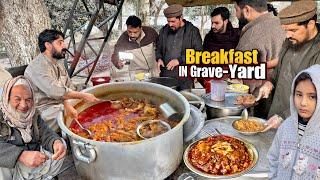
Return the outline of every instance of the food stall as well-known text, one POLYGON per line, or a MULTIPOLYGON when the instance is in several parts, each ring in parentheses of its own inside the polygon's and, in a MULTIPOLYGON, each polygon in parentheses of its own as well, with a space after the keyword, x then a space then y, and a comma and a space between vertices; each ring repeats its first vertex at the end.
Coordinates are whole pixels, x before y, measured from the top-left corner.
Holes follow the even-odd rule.
MULTIPOLYGON (((119 100, 124 101, 131 106, 125 106, 125 110, 131 112, 136 106, 131 104, 138 104, 142 101, 122 100, 123 96, 136 99, 148 99, 148 103, 156 105, 151 107, 157 107, 164 103, 168 103, 178 112, 182 113, 181 120, 176 122, 172 120, 175 124, 170 130, 159 135, 146 139, 140 139, 135 133, 135 126, 131 129, 121 129, 115 130, 125 135, 129 134, 134 139, 130 140, 121 135, 124 139, 119 139, 120 135, 112 135, 107 137, 105 131, 100 130, 104 128, 110 128, 109 134, 114 127, 111 123, 112 128, 105 126, 90 126, 90 121, 98 121, 92 117, 85 119, 88 115, 84 115, 85 112, 92 109, 99 104, 86 104, 82 102, 72 101, 79 112, 79 120, 82 125, 92 131, 95 135, 91 137, 79 128, 72 119, 68 117, 64 117, 62 113, 59 115, 58 122, 61 128, 69 137, 77 171, 81 176, 90 179, 104 179, 104 177, 117 178, 124 178, 145 179, 146 177, 154 179, 163 179, 169 177, 175 179, 184 179, 193 178, 197 179, 216 178, 246 177, 257 178, 267 178, 268 166, 266 155, 276 131, 270 131, 262 133, 253 133, 249 135, 238 131, 233 124, 236 120, 242 119, 242 116, 228 116, 204 120, 203 111, 205 101, 200 97, 193 95, 189 92, 179 92, 171 88, 148 82, 131 81, 132 82, 106 83, 83 90, 92 93, 102 99, 107 100, 102 102, 109 104, 119 100), (239 141, 245 149, 248 149, 249 165, 242 170, 234 174, 226 175, 209 175, 200 171, 192 166, 190 162, 189 155, 190 150, 200 141, 202 141, 208 137, 212 138, 218 136, 226 136, 239 141), (118 142, 108 142, 111 138, 118 142), (195 104, 196 106, 190 105, 188 101, 195 104)), ((103 108, 99 107, 107 114, 113 113, 108 110, 108 105, 103 108)), ((149 105, 145 103, 143 111, 149 105)), ((90 112, 92 115, 96 112, 90 112)), ((140 124, 137 120, 136 124, 140 124)))
MULTIPOLYGON (((245 179, 249 178, 258 179, 267 179, 268 168, 267 153, 275 134, 274 130, 263 132, 259 129, 244 131, 240 130, 233 124, 244 117, 240 116, 244 108, 252 108, 255 104, 251 105, 237 104, 238 98, 244 96, 248 92, 226 92, 224 101, 213 101, 209 94, 204 94, 200 97, 188 92, 178 92, 174 83, 166 79, 156 78, 152 80, 141 78, 129 78, 141 81, 114 82, 111 78, 111 83, 107 82, 84 90, 102 99, 107 100, 121 101, 123 109, 118 111, 126 113, 124 117, 133 117, 130 111, 135 112, 142 100, 147 100, 138 111, 145 112, 149 102, 152 108, 159 107, 164 103, 168 103, 181 115, 181 119, 172 125, 170 120, 159 117, 150 117, 137 120, 131 129, 122 124, 120 129, 113 130, 114 124, 104 124, 100 127, 91 126, 89 122, 80 119, 80 124, 94 134, 94 136, 80 129, 73 119, 65 116, 61 113, 58 118, 59 126, 69 137, 77 172, 83 177, 90 179, 103 179, 107 177, 111 179, 163 179, 167 178, 180 180, 217 178, 218 179, 232 178, 245 179), (170 125, 169 130, 163 132, 145 139, 138 137, 139 132, 135 127, 150 119, 161 119, 170 125), (213 158, 218 154, 229 155, 235 158, 233 162, 222 168, 210 168, 203 166, 201 158, 197 158, 197 153, 204 153, 213 158), (219 141, 218 145, 213 148, 210 143, 219 141), (240 163, 235 163, 242 157, 247 157, 240 163), (130 106, 124 106, 124 101, 129 101, 130 106), (101 129, 106 132, 106 134, 98 134, 101 129), (130 100, 123 100, 123 97, 134 98, 130 100), (117 131, 117 135, 112 135, 112 131, 117 131), (235 156, 238 152, 242 156, 235 156), (131 140, 124 136, 130 136, 131 140), (240 148, 230 148, 231 146, 240 148), (242 150, 241 154, 238 150, 242 150)), ((233 3, 227 0, 214 1, 166 0, 168 4, 178 3, 187 6, 233 3)), ((76 101, 72 101, 80 115, 96 106, 95 104, 86 104, 76 101)), ((263 124, 266 120, 259 119, 258 123, 263 124)), ((98 121, 99 116, 92 118, 98 121)), ((111 113, 107 109, 104 113, 111 113)))

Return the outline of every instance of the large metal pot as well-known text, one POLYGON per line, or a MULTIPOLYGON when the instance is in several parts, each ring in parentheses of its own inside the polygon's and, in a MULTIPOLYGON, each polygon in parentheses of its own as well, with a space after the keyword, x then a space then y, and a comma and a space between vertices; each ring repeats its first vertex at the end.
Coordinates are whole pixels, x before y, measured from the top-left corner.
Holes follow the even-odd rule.
MULTIPOLYGON (((183 153, 183 124, 188 120, 190 113, 190 107, 187 100, 179 93, 167 87, 156 84, 144 82, 122 82, 120 83, 112 83, 99 85, 85 90, 83 92, 89 92, 94 94, 98 97, 111 98, 118 98, 124 96, 131 96, 137 98, 146 98, 151 99, 152 103, 159 104, 163 102, 169 102, 178 111, 184 113, 183 118, 178 125, 169 131, 156 137, 147 140, 123 143, 107 142, 99 142, 83 138, 75 134, 68 129, 72 120, 68 117, 64 118, 61 112, 58 116, 58 123, 62 131, 66 133, 70 140, 76 167, 78 173, 85 178, 98 180, 111 179, 164 179, 174 172, 181 162, 183 153)), ((85 109, 90 105, 79 103, 75 106, 79 112, 85 109)))

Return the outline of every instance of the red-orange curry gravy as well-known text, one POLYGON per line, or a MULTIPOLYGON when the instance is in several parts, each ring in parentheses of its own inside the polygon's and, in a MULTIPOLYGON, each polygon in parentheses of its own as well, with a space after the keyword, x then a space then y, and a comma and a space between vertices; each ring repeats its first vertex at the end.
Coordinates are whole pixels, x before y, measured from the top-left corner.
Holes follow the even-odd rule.
POLYGON ((114 103, 107 101, 96 104, 90 107, 79 113, 78 117, 78 121, 86 128, 90 130, 93 134, 93 136, 90 136, 79 127, 76 122, 72 121, 70 126, 70 130, 76 134, 82 137, 98 141, 111 142, 128 142, 142 140, 136 133, 136 129, 139 124, 144 121, 156 119, 160 119, 165 121, 170 124, 171 129, 179 123, 175 121, 169 121, 165 120, 157 107, 146 100, 137 100, 130 98, 125 97, 125 98, 120 99, 120 102, 114 103))

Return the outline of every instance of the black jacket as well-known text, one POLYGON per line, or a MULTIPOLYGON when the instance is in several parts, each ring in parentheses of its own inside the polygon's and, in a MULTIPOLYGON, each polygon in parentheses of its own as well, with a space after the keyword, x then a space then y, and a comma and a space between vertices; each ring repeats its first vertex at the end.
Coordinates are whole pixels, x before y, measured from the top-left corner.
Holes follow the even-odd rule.
MULTIPOLYGON (((186 61, 186 49, 194 49, 198 51, 202 51, 202 41, 200 33, 198 28, 196 27, 190 22, 184 20, 185 24, 184 29, 182 43, 181 53, 180 57, 176 58, 179 60, 179 65, 184 65, 186 61)), ((160 31, 159 36, 157 43, 156 54, 156 60, 162 59, 164 63, 165 66, 169 63, 171 59, 166 59, 165 57, 167 53, 170 53, 165 49, 169 49, 171 48, 166 48, 168 36, 169 32, 170 34, 170 29, 169 25, 165 25, 160 31)), ((172 70, 167 70, 166 66, 161 68, 160 76, 163 77, 169 77, 178 78, 179 74, 179 69, 180 68, 176 67, 172 70)), ((185 89, 190 89, 193 85, 193 83, 191 79, 185 78, 179 78, 180 86, 179 84, 178 89, 182 90, 185 89)))
MULTIPOLYGON (((185 63, 185 50, 188 49, 194 49, 199 51, 202 50, 202 41, 200 33, 198 28, 194 26, 191 22, 187 21, 184 20, 185 24, 185 31, 184 33, 182 47, 181 56, 179 59, 180 65, 185 63)), ((156 60, 161 59, 163 59, 165 53, 165 47, 167 39, 170 29, 169 25, 167 24, 160 30, 159 37, 157 44, 156 56, 156 60)))
POLYGON ((232 27, 231 23, 228 23, 226 32, 222 34, 216 33, 214 33, 211 29, 209 32, 205 37, 203 45, 203 50, 206 51, 212 52, 213 51, 220 51, 220 49, 225 49, 223 50, 227 51, 231 49, 235 49, 239 41, 240 33, 240 31, 239 30, 232 27))

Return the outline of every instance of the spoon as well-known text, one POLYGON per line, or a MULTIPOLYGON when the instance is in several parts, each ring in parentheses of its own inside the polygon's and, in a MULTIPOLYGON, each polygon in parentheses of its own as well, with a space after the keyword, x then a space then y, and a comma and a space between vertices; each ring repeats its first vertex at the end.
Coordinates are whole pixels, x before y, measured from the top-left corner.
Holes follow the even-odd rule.
POLYGON ((166 102, 166 103, 161 104, 159 107, 160 110, 164 117, 169 120, 180 121, 182 119, 183 115, 182 113, 178 113, 170 104, 166 102))
POLYGON ((242 111, 241 116, 243 120, 248 120, 248 112, 246 108, 242 111))
POLYGON ((90 130, 83 127, 80 122, 76 119, 74 119, 74 120, 82 130, 86 132, 88 134, 90 135, 88 136, 92 136, 93 134, 90 130))
POLYGON ((98 101, 100 103, 105 102, 116 103, 120 103, 122 101, 116 100, 106 100, 105 99, 98 101))
MULTIPOLYGON (((202 130, 203 132, 208 135, 212 137, 214 136, 216 136, 211 133, 203 129, 202 130)), ((213 129, 217 132, 218 135, 222 135, 222 133, 216 128, 213 129)))
POLYGON ((222 135, 222 133, 216 128, 214 128, 216 132, 220 135, 222 135))

